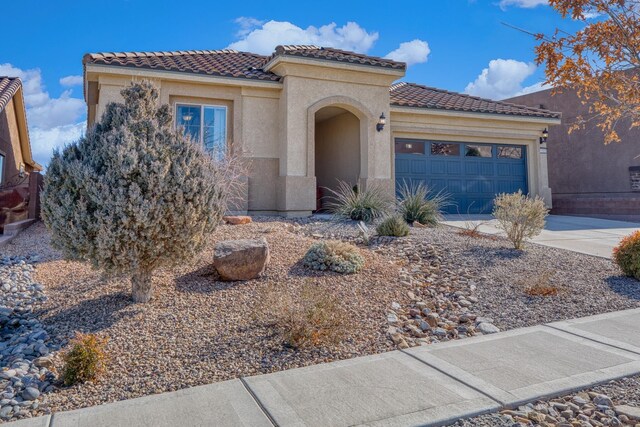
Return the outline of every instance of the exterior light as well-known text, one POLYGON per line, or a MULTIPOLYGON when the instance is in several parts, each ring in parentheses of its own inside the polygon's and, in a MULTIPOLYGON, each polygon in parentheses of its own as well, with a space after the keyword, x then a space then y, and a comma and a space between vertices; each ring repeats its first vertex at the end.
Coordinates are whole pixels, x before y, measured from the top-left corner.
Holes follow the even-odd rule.
POLYGON ((540 138, 540 144, 546 143, 549 136, 549 133, 547 129, 545 128, 542 133, 542 135, 540 138))
POLYGON ((19 177, 22 178, 25 176, 25 167, 24 163, 20 163, 19 168, 19 177))
POLYGON ((379 132, 383 130, 386 123, 386 118, 383 112, 380 116, 378 121, 376 125, 376 130, 379 132))

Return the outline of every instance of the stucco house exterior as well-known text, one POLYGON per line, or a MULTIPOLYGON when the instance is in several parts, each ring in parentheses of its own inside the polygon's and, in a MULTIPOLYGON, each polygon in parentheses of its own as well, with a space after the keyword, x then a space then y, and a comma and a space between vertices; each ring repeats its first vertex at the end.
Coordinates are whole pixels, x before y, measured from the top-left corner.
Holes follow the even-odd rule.
POLYGON ((405 82, 396 83, 405 75, 405 63, 335 49, 312 46, 278 46, 270 57, 231 50, 158 52, 97 53, 84 55, 84 87, 89 126, 99 119, 109 102, 122 100, 119 91, 133 80, 150 79, 159 87, 161 101, 173 107, 177 126, 182 126, 210 149, 220 149, 240 153, 250 164, 244 200, 238 210, 254 214, 306 215, 322 207, 325 188, 334 188, 338 179, 361 187, 382 186, 392 193, 396 182, 407 179, 424 181, 436 191, 443 190, 450 194, 458 212, 487 212, 495 193, 519 190, 542 196, 551 205, 551 191, 548 184, 546 158, 539 141, 542 130, 560 122, 560 114, 545 110, 482 99, 405 82))
POLYGON ((553 213, 561 214, 582 215, 614 219, 640 221, 640 128, 631 129, 629 123, 621 122, 615 127, 622 141, 605 145, 603 132, 598 128, 598 122, 589 111, 591 104, 582 102, 574 90, 566 90, 556 93, 551 89, 514 98, 508 101, 540 108, 548 108, 563 113, 563 124, 549 129, 548 156, 549 180, 554 202, 553 213), (579 116, 586 120, 585 127, 569 132, 569 128, 574 124, 579 116))
POLYGON ((38 187, 40 176, 38 172, 43 169, 32 157, 26 114, 22 83, 19 78, 5 77, 0 77, 0 239, 6 225, 36 218, 38 209, 38 187))

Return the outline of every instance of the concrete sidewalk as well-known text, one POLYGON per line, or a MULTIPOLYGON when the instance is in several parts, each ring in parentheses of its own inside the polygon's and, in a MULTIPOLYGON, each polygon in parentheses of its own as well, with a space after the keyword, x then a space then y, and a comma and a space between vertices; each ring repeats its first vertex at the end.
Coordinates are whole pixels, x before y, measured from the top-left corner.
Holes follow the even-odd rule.
MULTIPOLYGON (((546 222, 545 229, 537 236, 532 239, 534 243, 546 246, 558 248, 605 258, 611 258, 613 249, 620 241, 624 237, 640 229, 640 223, 626 222, 584 217, 549 215, 546 222)), ((443 224, 459 228, 467 228, 472 224, 481 224, 478 231, 488 234, 497 235, 504 235, 503 231, 497 228, 497 221, 490 215, 447 215, 443 224)))
POLYGON ((562 394, 611 380, 640 373, 640 335, 636 332, 640 319, 640 309, 636 309, 426 346, 235 380, 72 411, 6 424, 12 427, 201 426, 391 426, 446 425, 459 419, 510 407, 538 399, 562 394))

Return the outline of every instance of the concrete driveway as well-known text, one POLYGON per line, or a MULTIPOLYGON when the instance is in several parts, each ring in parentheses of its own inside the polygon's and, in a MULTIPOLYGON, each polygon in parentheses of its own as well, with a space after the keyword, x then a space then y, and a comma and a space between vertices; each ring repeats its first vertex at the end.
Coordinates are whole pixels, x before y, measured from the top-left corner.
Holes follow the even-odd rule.
MULTIPOLYGON (((625 222, 584 217, 549 215, 547 219, 545 228, 540 235, 535 237, 532 241, 541 245, 558 248, 605 258, 611 258, 613 249, 623 237, 628 235, 635 231, 640 229, 640 223, 625 222)), ((445 219, 444 224, 460 228, 467 228, 471 224, 481 223, 478 231, 489 234, 504 235, 496 226, 497 221, 490 215, 447 215, 445 219)))

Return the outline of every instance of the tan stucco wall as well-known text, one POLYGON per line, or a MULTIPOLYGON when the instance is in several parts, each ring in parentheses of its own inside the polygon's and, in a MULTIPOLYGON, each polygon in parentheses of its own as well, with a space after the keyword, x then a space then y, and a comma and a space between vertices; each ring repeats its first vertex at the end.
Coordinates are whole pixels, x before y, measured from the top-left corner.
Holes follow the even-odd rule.
POLYGON ((316 187, 346 171, 364 188, 372 184, 385 186, 393 193, 394 171, 394 137, 401 137, 470 142, 496 142, 527 145, 528 154, 529 188, 532 193, 541 195, 551 204, 544 155, 540 153, 538 138, 549 122, 488 115, 448 112, 390 107, 389 87, 403 72, 375 68, 296 59, 276 61, 271 67, 272 71, 284 77, 282 83, 272 83, 194 75, 112 67, 87 68, 85 79, 98 84, 98 95, 91 97, 98 103, 89 107, 100 117, 108 102, 121 101, 120 90, 134 79, 151 78, 160 88, 161 102, 173 105, 177 102, 185 102, 226 105, 228 109, 228 132, 233 151, 247 159, 246 199, 238 209, 258 213, 307 214, 316 208, 316 187), (327 156, 316 159, 316 142, 332 145, 345 138, 358 141, 345 157, 344 149, 332 157, 327 153, 337 151, 334 147, 326 151, 327 156), (344 120, 345 124, 316 124, 316 113, 325 107, 341 107, 349 112, 335 121, 344 120), (381 112, 387 117, 387 125, 380 133, 375 128, 381 112), (328 174, 316 170, 317 163, 328 174), (338 165, 339 172, 330 168, 338 165), (347 160, 353 167, 347 169, 347 160))
MULTIPOLYGON (((359 183, 360 173, 360 124, 358 118, 351 113, 346 112, 316 124, 315 137, 316 150, 315 155, 315 163, 316 185, 322 188, 336 188, 339 180, 343 181, 353 186, 359 183)), ((328 192, 323 190, 325 197, 328 192)))
MULTIPOLYGON (((546 163, 546 146, 541 146, 539 140, 541 134, 544 129, 558 122, 554 120, 541 120, 523 119, 512 116, 501 116, 485 114, 461 113, 403 108, 392 108, 391 115, 391 125, 393 138, 415 138, 439 141, 490 143, 499 143, 526 146, 527 160, 528 185, 530 194, 542 197, 548 206, 552 206, 551 190, 549 184, 546 163)), ((395 166, 395 156, 391 165, 395 166)), ((393 153, 393 145, 389 148, 393 153)))
POLYGON ((24 162, 21 146, 21 139, 17 121, 15 104, 13 98, 0 113, 0 153, 5 156, 4 163, 4 170, 0 171, 3 175, 2 183, 9 179, 18 174, 20 164, 24 162))

